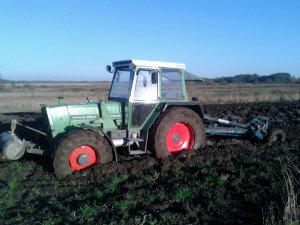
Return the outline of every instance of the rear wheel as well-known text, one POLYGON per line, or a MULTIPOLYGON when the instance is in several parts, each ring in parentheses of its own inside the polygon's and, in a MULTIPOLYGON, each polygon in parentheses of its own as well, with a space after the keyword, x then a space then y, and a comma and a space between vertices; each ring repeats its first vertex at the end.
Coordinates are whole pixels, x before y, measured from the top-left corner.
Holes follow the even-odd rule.
POLYGON ((200 117, 193 111, 189 109, 185 108, 173 108, 166 111, 157 121, 151 131, 150 138, 151 147, 155 152, 157 157, 161 158, 165 158, 173 154, 179 153, 183 151, 187 151, 200 148, 205 146, 206 138, 204 130, 203 123, 200 117))
POLYGON ((88 130, 76 130, 69 133, 64 137, 62 139, 58 145, 57 149, 55 153, 53 165, 54 165, 55 173, 58 178, 64 178, 70 174, 75 171, 80 171, 88 168, 96 164, 110 162, 113 158, 112 149, 106 139, 102 136, 92 131, 88 130))

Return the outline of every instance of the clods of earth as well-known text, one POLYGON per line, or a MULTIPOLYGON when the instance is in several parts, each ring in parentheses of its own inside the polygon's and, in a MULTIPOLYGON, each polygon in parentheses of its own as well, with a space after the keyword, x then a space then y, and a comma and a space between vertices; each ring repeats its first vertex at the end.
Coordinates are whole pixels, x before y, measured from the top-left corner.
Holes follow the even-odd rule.
MULTIPOLYGON (((203 149, 196 151, 192 154, 186 153, 171 157, 165 160, 158 160, 151 154, 139 156, 127 156, 124 152, 120 155, 118 163, 113 162, 103 165, 96 166, 81 173, 77 173, 64 180, 55 179, 51 159, 45 157, 28 155, 18 161, 0 163, 0 224, 119 224, 273 224, 281 224, 288 219, 299 223, 300 217, 298 213, 290 214, 291 218, 287 218, 288 214, 288 196, 297 196, 296 205, 300 206, 300 171, 300 101, 290 102, 216 105, 203 105, 205 113, 219 117, 223 115, 236 115, 246 118, 256 115, 269 116, 274 127, 280 128, 285 131, 287 138, 285 142, 269 145, 244 139, 208 137, 208 145, 203 149), (292 183, 293 190, 289 189, 289 178, 292 183)), ((10 120, 15 117, 26 124, 37 127, 40 123, 41 115, 37 113, 8 113, 0 115, 0 133, 8 129, 10 120)), ((29 131, 20 129, 19 137, 34 138, 29 131)), ((43 140, 34 140, 43 145, 43 140)))

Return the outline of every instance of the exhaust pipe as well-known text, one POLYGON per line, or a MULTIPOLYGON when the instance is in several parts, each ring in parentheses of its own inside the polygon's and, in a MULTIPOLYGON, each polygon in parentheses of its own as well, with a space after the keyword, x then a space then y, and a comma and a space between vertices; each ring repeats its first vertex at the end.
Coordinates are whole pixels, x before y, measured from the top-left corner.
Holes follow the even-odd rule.
MULTIPOLYGON (((25 146, 24 142, 20 139, 14 134, 10 132, 4 132, 0 134, 0 153, 2 153, 2 160, 17 160, 21 158, 24 155, 25 151, 25 146)), ((1 162, 1 158, 0 160, 1 162)))

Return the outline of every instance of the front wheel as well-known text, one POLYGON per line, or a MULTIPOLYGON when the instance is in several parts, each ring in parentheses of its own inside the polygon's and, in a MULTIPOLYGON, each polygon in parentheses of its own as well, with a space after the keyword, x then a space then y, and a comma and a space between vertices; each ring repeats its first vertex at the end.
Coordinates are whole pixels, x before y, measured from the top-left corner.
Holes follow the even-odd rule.
POLYGON ((151 138, 150 142, 158 158, 165 158, 173 154, 179 153, 183 151, 188 151, 204 147, 206 142, 206 138, 204 130, 203 123, 200 117, 193 111, 189 109, 185 108, 171 108, 166 111, 157 121, 152 129, 150 137, 151 138))
POLYGON ((112 149, 107 140, 102 136, 92 131, 88 130, 75 130, 65 135, 59 143, 55 153, 53 165, 55 170, 55 173, 58 178, 64 178, 66 177, 75 171, 79 171, 83 170, 100 163, 105 163, 113 160, 112 149))

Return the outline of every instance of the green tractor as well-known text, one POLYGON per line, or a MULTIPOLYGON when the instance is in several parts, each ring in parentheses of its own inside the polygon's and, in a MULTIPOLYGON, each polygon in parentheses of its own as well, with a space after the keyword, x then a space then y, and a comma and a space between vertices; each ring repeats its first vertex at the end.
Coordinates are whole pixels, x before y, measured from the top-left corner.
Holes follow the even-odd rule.
MULTIPOLYGON (((173 154, 177 154, 183 151, 189 151, 203 148, 206 143, 206 135, 216 135, 238 137, 246 135, 263 141, 267 135, 269 118, 265 117, 256 117, 247 123, 241 123, 240 118, 236 117, 215 118, 204 115, 198 100, 190 101, 187 95, 185 78, 192 75, 186 72, 184 64, 153 61, 132 60, 114 62, 113 67, 107 66, 107 71, 114 74, 107 101, 103 101, 72 104, 65 104, 61 101, 55 105, 42 105, 41 108, 45 129, 41 131, 12 120, 11 131, 3 132, 0 136, 0 161, 17 160, 27 153, 44 155, 53 157, 53 164, 57 178, 64 178, 73 172, 83 170, 100 163, 106 163, 114 159, 117 161, 119 147, 126 147, 130 155, 151 152, 159 158, 165 158, 173 154), (40 149, 35 143, 21 139, 14 133, 17 125, 22 126, 46 137, 50 145, 47 149, 40 149)), ((277 131, 279 138, 284 139, 284 133, 277 131)))
POLYGON ((12 121, 12 131, 0 134, 0 157, 4 160, 15 160, 21 158, 25 152, 52 156, 55 173, 59 178, 63 178, 75 171, 80 171, 100 163, 106 163, 113 160, 117 160, 117 147, 127 147, 129 154, 144 154, 151 150, 158 158, 164 158, 180 152, 204 147, 206 138, 202 120, 203 114, 199 102, 190 102, 186 92, 184 64, 137 60, 113 62, 113 67, 107 66, 107 71, 114 74, 107 101, 90 102, 75 104, 65 104, 61 102, 55 105, 41 105, 41 111, 47 128, 42 131, 27 127, 32 130, 46 136, 51 144, 51 148, 44 150, 36 148, 35 144, 27 141, 21 141, 15 134, 16 125, 23 125, 16 121, 12 121))

